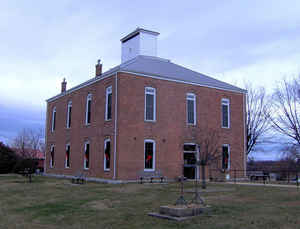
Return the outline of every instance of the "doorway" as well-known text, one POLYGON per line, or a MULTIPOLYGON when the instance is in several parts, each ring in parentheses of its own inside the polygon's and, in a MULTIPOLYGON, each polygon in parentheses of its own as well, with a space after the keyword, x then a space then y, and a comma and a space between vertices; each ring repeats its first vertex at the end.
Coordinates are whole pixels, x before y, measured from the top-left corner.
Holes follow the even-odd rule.
POLYGON ((197 158, 197 149, 196 144, 192 143, 185 143, 183 149, 183 156, 184 162, 183 175, 188 179, 195 179, 197 176, 197 168, 196 164, 197 158))

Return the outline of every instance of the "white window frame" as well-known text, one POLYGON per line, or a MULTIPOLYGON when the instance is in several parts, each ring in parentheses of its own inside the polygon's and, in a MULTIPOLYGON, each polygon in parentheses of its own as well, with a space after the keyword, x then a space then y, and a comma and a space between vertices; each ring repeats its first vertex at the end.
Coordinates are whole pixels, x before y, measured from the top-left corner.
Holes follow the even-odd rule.
POLYGON ((69 116, 71 116, 70 111, 72 107, 72 101, 69 101, 67 107, 67 120, 66 127, 69 129, 71 126, 70 122, 69 122, 71 117, 69 116))
POLYGON ((69 166, 67 166, 67 156, 65 159, 65 168, 70 168, 70 158, 71 152, 70 143, 66 144, 66 153, 69 146, 69 166))
POLYGON ((56 128, 56 107, 54 107, 52 111, 52 115, 51 126, 51 132, 54 132, 56 128))
POLYGON ((156 151, 156 145, 155 140, 151 139, 145 139, 144 142, 144 162, 143 160, 144 166, 144 171, 155 171, 156 151), (145 168, 145 163, 146 157, 145 159, 146 154, 145 156, 146 152, 146 143, 153 143, 153 167, 154 168, 150 169, 145 168))
POLYGON ((90 142, 88 141, 86 141, 84 145, 84 170, 89 170, 91 163, 90 157, 91 159, 90 155, 90 151, 91 147, 90 146, 90 142), (86 160, 85 156, 86 150, 88 143, 89 145, 89 166, 87 169, 86 164, 86 160))
POLYGON ((85 119, 85 123, 86 125, 90 125, 91 121, 91 119, 89 123, 88 122, 88 105, 89 101, 92 101, 92 94, 89 93, 87 96, 86 102, 86 106, 85 119))
POLYGON ((55 159, 54 161, 52 155, 52 150, 54 154, 55 152, 55 146, 53 143, 50 147, 50 161, 48 162, 50 162, 49 166, 50 168, 54 168, 55 159))
POLYGON ((226 98, 222 98, 221 103, 221 124, 222 128, 226 128, 229 129, 230 127, 230 100, 226 98), (226 105, 228 109, 227 108, 228 112, 227 110, 228 113, 227 116, 228 114, 228 126, 223 126, 223 105, 226 105))
POLYGON ((108 137, 108 139, 105 139, 104 142, 104 155, 103 153, 104 157, 104 171, 110 171, 110 168, 106 168, 106 158, 105 154, 106 146, 107 142, 110 142, 110 157, 111 155, 111 141, 108 137))
MULTIPOLYGON (((228 169, 227 167, 226 171, 229 171, 231 166, 231 158, 230 145, 228 144, 224 144, 223 143, 222 148, 225 147, 227 147, 228 151, 228 169)), ((222 150, 222 158, 223 156, 223 148, 222 150)), ((223 161, 223 158, 222 159, 223 161)))
POLYGON ((145 87, 145 99, 144 116, 144 121, 149 122, 156 122, 156 89, 151 87, 145 87), (146 118, 146 98, 147 94, 152 95, 153 95, 153 120, 147 119, 146 118))
POLYGON ((192 93, 187 93, 186 98, 186 105, 187 119, 187 124, 190 125, 196 125, 196 116, 197 118, 196 111, 196 95, 192 93), (189 122, 188 117, 188 103, 189 99, 191 101, 193 101, 194 105, 193 107, 194 111, 194 121, 193 123, 189 123, 188 120, 189 122))
MULTIPOLYGON (((111 93, 112 96, 112 86, 110 86, 106 88, 106 95, 105 110, 105 121, 109 121, 113 118, 108 119, 108 97, 111 93)), ((111 113, 112 111, 112 105, 111 107, 111 113)))

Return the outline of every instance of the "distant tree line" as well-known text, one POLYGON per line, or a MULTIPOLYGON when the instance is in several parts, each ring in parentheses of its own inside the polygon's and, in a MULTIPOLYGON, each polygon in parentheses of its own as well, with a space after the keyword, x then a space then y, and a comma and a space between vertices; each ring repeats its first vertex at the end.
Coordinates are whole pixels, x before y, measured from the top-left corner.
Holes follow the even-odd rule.
POLYGON ((43 130, 22 129, 18 134, 12 141, 9 146, 4 144, 0 142, 0 173, 18 173, 22 172, 26 169, 27 171, 31 173, 35 172, 37 165, 37 152, 41 152, 44 153, 45 149, 45 145, 43 139, 43 130))

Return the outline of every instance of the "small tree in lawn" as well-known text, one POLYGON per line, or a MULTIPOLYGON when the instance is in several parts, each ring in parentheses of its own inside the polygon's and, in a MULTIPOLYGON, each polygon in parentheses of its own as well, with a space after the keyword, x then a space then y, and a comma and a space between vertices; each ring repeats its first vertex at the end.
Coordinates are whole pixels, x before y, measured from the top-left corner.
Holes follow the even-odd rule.
POLYGON ((199 155, 199 157, 197 161, 197 166, 198 164, 201 168, 202 182, 202 188, 205 189, 206 187, 206 176, 205 171, 207 166, 211 164, 219 164, 219 161, 222 155, 220 149, 220 136, 219 131, 212 129, 206 128, 201 131, 200 132, 196 138, 199 155))

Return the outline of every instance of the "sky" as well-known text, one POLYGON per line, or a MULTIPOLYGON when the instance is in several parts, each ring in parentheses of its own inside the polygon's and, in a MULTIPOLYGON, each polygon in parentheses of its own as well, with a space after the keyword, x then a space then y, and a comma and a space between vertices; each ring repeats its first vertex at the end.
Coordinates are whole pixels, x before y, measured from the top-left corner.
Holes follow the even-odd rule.
POLYGON ((258 86, 265 86, 268 92, 272 91, 278 81, 285 77, 297 75, 300 71, 300 1, 255 0, 243 1, 218 0, 204 1, 137 1, 55 0, 49 1, 27 0, 0 0, 0 120, 0 141, 8 142, 23 128, 43 128, 45 124, 46 99, 59 93, 61 81, 65 77, 69 88, 94 77, 96 60, 101 58, 104 72, 121 62, 121 48, 120 39, 138 27, 160 32, 158 39, 158 56, 169 59, 173 62, 232 84, 242 86, 244 81, 249 81, 258 86))

